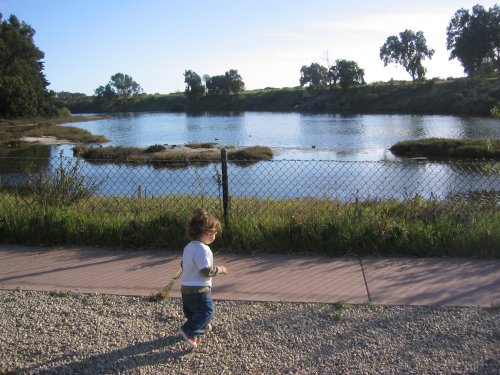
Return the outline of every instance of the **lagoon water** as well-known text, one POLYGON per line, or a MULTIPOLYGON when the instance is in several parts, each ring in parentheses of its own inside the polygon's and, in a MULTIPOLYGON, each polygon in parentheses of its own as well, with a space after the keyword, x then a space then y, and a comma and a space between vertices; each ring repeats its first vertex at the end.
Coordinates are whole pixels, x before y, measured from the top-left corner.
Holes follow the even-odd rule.
MULTIPOLYGON (((111 141, 108 145, 145 147, 156 144, 173 145, 200 142, 212 142, 239 147, 259 145, 271 147, 275 153, 274 162, 262 162, 247 166, 229 165, 230 195, 238 196, 281 198, 317 197, 350 200, 354 199, 391 198, 400 199, 417 194, 427 197, 444 197, 476 191, 500 192, 500 174, 479 172, 485 168, 460 163, 430 162, 423 160, 404 160, 393 156, 389 149, 396 142, 430 137, 500 139, 500 120, 470 117, 403 115, 353 115, 246 112, 245 113, 188 115, 184 113, 138 113, 116 114, 111 119, 70 124, 104 136, 111 141)), ((221 166, 202 166, 179 169, 159 169, 149 166, 114 166, 84 163, 86 175, 100 177, 101 185, 99 193, 105 195, 134 195, 138 188, 149 195, 182 194, 216 196, 221 194, 217 181, 221 166)), ((9 173, 0 165, 3 183, 15 182, 19 174, 9 167, 9 173)), ((49 153, 54 158, 60 151, 72 158, 71 146, 51 146, 49 153)), ((42 168, 54 169, 58 162, 52 157, 47 164, 39 163, 42 168)))
POLYGON ((137 146, 141 147, 159 144, 178 145, 197 142, 216 142, 223 145, 246 146, 258 145, 271 147, 276 155, 276 159, 357 160, 395 160, 388 148, 398 141, 435 137, 456 138, 500 139, 500 120, 494 119, 470 117, 414 115, 345 115, 255 112, 242 113, 189 115, 184 113, 135 113, 119 114, 108 120, 70 124, 90 131, 94 134, 103 134, 116 146, 137 146))

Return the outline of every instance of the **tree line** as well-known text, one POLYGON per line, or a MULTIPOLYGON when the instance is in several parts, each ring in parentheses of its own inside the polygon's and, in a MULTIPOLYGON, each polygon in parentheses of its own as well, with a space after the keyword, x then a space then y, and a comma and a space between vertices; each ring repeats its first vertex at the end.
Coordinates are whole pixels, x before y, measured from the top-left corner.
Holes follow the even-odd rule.
MULTIPOLYGON (((451 59, 458 59, 463 67, 465 72, 469 77, 500 74, 500 8, 497 4, 488 10, 480 5, 475 5, 470 13, 467 9, 459 9, 450 21, 446 31, 446 43, 451 59)), ((385 66, 392 64, 401 65, 411 77, 414 84, 418 80, 425 79, 426 69, 423 65, 425 58, 432 59, 435 51, 428 46, 423 32, 406 29, 397 35, 389 36, 381 47, 379 55, 385 66)), ((325 67, 317 63, 301 67, 300 85, 318 88, 335 86, 338 82, 344 90, 353 85, 364 84, 364 70, 354 61, 339 59, 331 66, 325 67)))
MULTIPOLYGON (((44 53, 37 48, 33 41, 35 32, 31 26, 18 20, 13 14, 5 20, 0 12, 0 116, 9 117, 32 116, 48 116, 56 114, 54 99, 77 98, 85 94, 63 92, 57 93, 46 90, 49 83, 44 76, 44 53)), ((446 31, 446 43, 451 59, 457 59, 462 65, 466 74, 470 77, 500 74, 500 7, 495 5, 487 10, 479 4, 471 9, 458 9, 450 21, 446 31)), ((428 47, 423 31, 415 32, 407 29, 396 35, 389 36, 380 48, 379 56, 385 66, 392 64, 402 65, 414 81, 425 79, 426 69, 422 64, 425 59, 431 59, 435 51, 428 47)), ((337 59, 334 64, 325 67, 318 63, 313 63, 300 69, 299 86, 317 88, 340 86, 345 91, 351 86, 364 84, 364 70, 358 66, 357 62, 345 59, 337 59)), ((232 69, 221 75, 200 77, 196 72, 189 70, 184 71, 185 93, 188 98, 195 99, 204 96, 223 96, 241 93, 245 88, 245 83, 237 70, 232 69)), ((143 93, 143 89, 130 75, 117 73, 111 77, 109 82, 96 88, 94 99, 96 103, 103 106, 114 101, 143 93)))
POLYGON ((51 102, 51 96, 47 89, 48 83, 43 72, 44 66, 43 59, 45 54, 35 46, 33 39, 36 31, 27 23, 19 21, 17 17, 13 15, 5 20, 0 12, 0 115, 13 117, 43 115, 48 116, 55 114, 55 109, 51 102))

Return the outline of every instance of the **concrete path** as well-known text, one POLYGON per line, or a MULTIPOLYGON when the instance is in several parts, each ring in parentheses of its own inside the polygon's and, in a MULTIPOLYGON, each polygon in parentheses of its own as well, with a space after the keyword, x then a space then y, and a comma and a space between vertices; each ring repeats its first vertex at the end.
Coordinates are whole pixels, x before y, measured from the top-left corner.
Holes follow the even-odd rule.
MULTIPOLYGON (((331 258, 319 256, 260 255, 250 256, 222 255, 215 255, 215 265, 225 265, 229 271, 229 275, 214 278, 213 298, 221 300, 311 302, 333 303, 341 300, 356 304, 372 302, 387 305, 427 305, 482 306, 500 305, 500 260, 453 258, 377 258, 373 257, 353 258, 331 258)), ((148 296, 161 290, 177 272, 180 266, 181 252, 121 250, 72 246, 60 247, 33 247, 0 243, 0 289, 20 289, 46 291, 68 291, 124 295, 148 296)), ((180 297, 180 282, 177 282, 170 293, 171 297, 180 297)))

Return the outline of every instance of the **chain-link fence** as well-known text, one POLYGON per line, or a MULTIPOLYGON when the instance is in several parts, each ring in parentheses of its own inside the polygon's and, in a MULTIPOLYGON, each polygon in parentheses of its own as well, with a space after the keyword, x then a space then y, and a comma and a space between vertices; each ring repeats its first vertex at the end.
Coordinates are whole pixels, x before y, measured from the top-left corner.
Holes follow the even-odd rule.
MULTIPOLYGON (((405 200, 417 197, 425 199, 442 200, 457 198, 497 201, 500 193, 500 163, 480 161, 474 162, 433 162, 414 160, 401 162, 387 161, 374 162, 356 161, 286 160, 229 163, 225 168, 224 163, 197 162, 188 164, 161 162, 150 165, 136 165, 107 160, 87 162, 72 158, 0 158, 1 187, 13 191, 22 192, 39 180, 42 175, 47 179, 58 179, 57 174, 66 173, 67 177, 78 178, 81 186, 88 186, 93 196, 108 197, 108 201, 117 201, 114 207, 118 210, 120 201, 134 199, 136 204, 147 202, 148 211, 161 212, 165 210, 181 209, 188 210, 201 205, 209 208, 224 216, 254 214, 258 211, 263 214, 286 201, 302 201, 303 205, 320 203, 325 206, 332 202, 341 202, 395 200, 405 200)), ((29 205, 30 200, 16 200, 16 205, 29 205)), ((90 211, 98 215, 102 207, 91 207, 90 211)), ((42 194, 47 187, 38 187, 37 194, 42 194)), ((71 193, 62 191, 62 195, 71 193)))
POLYGON ((159 162, 143 165, 106 160, 87 161, 62 157, 56 158, 0 158, 0 233, 6 241, 38 243, 75 243, 132 247, 153 246, 183 246, 185 220, 196 207, 204 207, 223 220, 225 229, 219 244, 236 251, 312 251, 335 255, 358 253, 428 255, 475 255, 500 256, 500 162, 429 162, 420 160, 367 162, 345 161, 289 160, 228 162, 221 157, 221 162, 159 162))

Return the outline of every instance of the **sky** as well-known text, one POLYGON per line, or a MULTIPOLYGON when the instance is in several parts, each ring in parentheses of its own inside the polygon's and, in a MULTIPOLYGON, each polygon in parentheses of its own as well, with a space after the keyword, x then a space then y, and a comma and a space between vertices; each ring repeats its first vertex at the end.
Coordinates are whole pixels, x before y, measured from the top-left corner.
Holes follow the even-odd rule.
POLYGON ((36 46, 45 53, 44 70, 50 90, 76 92, 93 95, 96 88, 107 83, 115 73, 129 74, 148 94, 167 94, 185 90, 184 72, 189 69, 200 75, 222 75, 230 69, 238 70, 248 90, 269 88, 298 87, 301 67, 315 62, 329 67, 338 59, 354 60, 364 70, 366 83, 391 80, 412 80, 402 66, 392 65, 385 67, 379 56, 380 48, 389 36, 398 34, 406 29, 423 32, 429 48, 436 50, 433 58, 422 63, 427 69, 426 78, 464 77, 463 68, 458 60, 449 60, 449 52, 446 48, 446 28, 456 11, 461 8, 470 9, 478 3, 487 9, 495 5, 497 1, 475 0, 420 0, 416 1, 394 0, 195 0, 0 0, 0 11, 5 19, 12 14, 32 27, 36 32, 34 39, 36 46))

